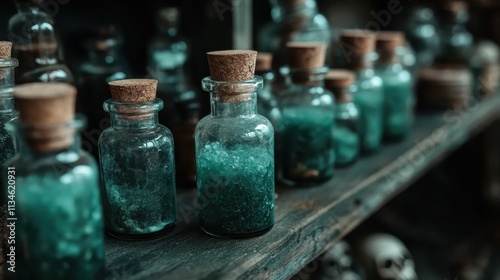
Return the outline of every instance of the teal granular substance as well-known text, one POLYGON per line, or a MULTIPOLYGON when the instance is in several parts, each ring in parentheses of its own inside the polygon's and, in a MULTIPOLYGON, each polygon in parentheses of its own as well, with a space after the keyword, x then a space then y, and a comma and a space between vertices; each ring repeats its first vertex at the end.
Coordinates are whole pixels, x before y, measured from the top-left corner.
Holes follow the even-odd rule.
POLYGON ((41 279, 54 280, 61 279, 84 280, 102 279, 104 274, 105 255, 104 248, 104 233, 97 174, 90 166, 76 166, 70 171, 58 177, 54 176, 55 172, 44 175, 20 176, 16 177, 15 209, 16 219, 16 272, 18 279, 41 279))
POLYGON ((272 150, 264 148, 238 144, 233 146, 224 146, 219 142, 211 142, 200 149, 197 160, 198 206, 200 210, 199 218, 202 229, 212 235, 228 237, 236 237, 240 235, 247 235, 260 232, 272 227, 274 223, 274 162, 272 150))
POLYGON ((387 78, 384 83, 384 137, 388 139, 400 139, 405 137, 409 132, 413 121, 411 103, 411 84, 409 80, 406 82, 392 83, 387 78))
MULTIPOLYGON (((357 131, 349 128, 348 124, 342 124, 337 120, 334 134, 335 136, 335 148, 336 164, 339 165, 347 164, 353 162, 357 157, 359 153, 359 137, 357 131)), ((347 120, 343 122, 348 122, 347 120)))
POLYGON ((380 147, 383 133, 383 106, 384 99, 382 89, 382 87, 369 90, 367 89, 361 89, 354 94, 354 100, 355 104, 359 110, 360 115, 359 119, 360 131, 360 139, 362 150, 369 153, 375 151, 380 147))
POLYGON ((116 144, 108 140, 100 142, 100 150, 103 186, 105 190, 103 196, 106 215, 107 229, 111 234, 130 235, 136 235, 153 233, 163 230, 175 223, 176 207, 175 173, 173 145, 167 137, 159 136, 155 139, 148 141, 141 138, 149 135, 134 137, 132 133, 127 133, 128 140, 124 142, 119 136, 115 136, 116 144))
POLYGON ((318 182, 326 180, 333 176, 333 170, 335 161, 334 138, 334 113, 331 108, 325 109, 317 107, 294 107, 292 108, 285 108, 282 115, 283 137, 282 135, 283 156, 283 174, 286 179, 296 182, 318 182))

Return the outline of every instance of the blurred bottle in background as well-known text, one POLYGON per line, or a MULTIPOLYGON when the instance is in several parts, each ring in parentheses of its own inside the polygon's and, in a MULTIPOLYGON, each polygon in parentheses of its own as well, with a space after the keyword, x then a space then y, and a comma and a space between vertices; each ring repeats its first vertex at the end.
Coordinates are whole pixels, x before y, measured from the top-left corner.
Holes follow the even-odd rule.
POLYGON ((14 0, 17 8, 17 13, 10 18, 8 27, 9 31, 8 37, 14 43, 12 56, 18 59, 20 65, 16 69, 16 83, 21 84, 31 82, 61 82, 74 83, 73 75, 65 63, 54 25, 53 18, 44 11, 40 5, 41 0, 14 0))
MULTIPOLYGON (((294 41, 310 41, 321 42, 327 45, 327 49, 329 49, 331 39, 329 23, 325 16, 318 12, 317 4, 315 0, 270 0, 271 8, 271 14, 273 21, 262 28, 258 35, 258 50, 264 52, 269 52, 273 54, 273 69, 278 70, 284 63, 286 59, 283 51, 287 42, 294 41)), ((328 56, 325 63, 329 64, 328 56)))
POLYGON ((121 49, 123 42, 123 37, 114 24, 98 25, 90 31, 89 35, 84 42, 84 46, 87 51, 87 59, 79 66, 77 74, 77 83, 79 92, 77 103, 80 111, 84 113, 88 121, 87 128, 84 133, 84 148, 98 159, 97 142, 102 131, 109 126, 109 115, 102 108, 104 101, 111 98, 108 83, 112 81, 130 78, 130 70, 127 62, 121 53, 121 49))
POLYGON ((158 89, 158 97, 164 101, 165 109, 159 112, 159 122, 171 129, 180 121, 179 109, 177 104, 183 103, 191 101, 196 103, 197 97, 197 93, 190 85, 190 80, 187 74, 188 70, 189 52, 190 46, 188 40, 179 34, 180 14, 179 8, 173 7, 166 7, 159 10, 157 16, 157 33, 153 39, 149 42, 148 51, 148 76, 159 80, 158 89))

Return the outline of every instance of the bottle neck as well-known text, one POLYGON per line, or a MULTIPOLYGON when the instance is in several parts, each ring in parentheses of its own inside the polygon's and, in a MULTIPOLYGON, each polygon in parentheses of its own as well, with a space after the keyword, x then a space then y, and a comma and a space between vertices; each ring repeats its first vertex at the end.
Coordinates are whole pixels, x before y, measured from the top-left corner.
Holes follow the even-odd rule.
POLYGON ((17 9, 19 13, 36 13, 40 12, 40 7, 34 3, 32 3, 28 1, 18 1, 16 4, 17 9))
POLYGON ((353 54, 347 62, 347 64, 346 68, 353 71, 357 72, 368 71, 373 70, 374 64, 374 63, 378 58, 378 54, 374 52, 373 53, 359 54, 353 54))
POLYGON ((82 116, 78 114, 75 119, 69 122, 63 124, 52 126, 40 127, 28 126, 24 125, 19 119, 17 119, 7 124, 7 128, 17 141, 16 149, 23 158, 40 158, 56 156, 59 161, 63 162, 75 161, 75 156, 66 157, 62 154, 80 154, 81 150, 81 136, 80 131, 85 127, 86 119, 82 116))
POLYGON ((325 75, 328 73, 329 69, 328 67, 322 67, 318 68, 308 69, 292 68, 284 67, 280 69, 281 74, 288 77, 290 82, 295 85, 308 86, 314 87, 315 86, 323 86, 324 84, 325 75))
POLYGON ((250 80, 232 82, 224 81, 218 81, 214 80, 210 77, 205 77, 202 81, 202 86, 204 90, 211 93, 211 114, 215 117, 223 116, 227 117, 252 116, 256 114, 257 112, 256 92, 262 89, 263 85, 263 79, 259 76, 254 76, 254 78, 250 80))
POLYGON ((238 100, 229 100, 219 94, 211 93, 211 113, 213 117, 233 117, 252 116, 257 113, 257 109, 256 94, 255 92, 240 94, 238 100))
POLYGON ((112 47, 109 47, 105 49, 96 49, 94 48, 90 49, 89 54, 89 60, 96 64, 101 64, 110 65, 117 64, 118 62, 118 58, 116 49, 112 47))
POLYGON ((14 99, 10 94, 10 96, 1 92, 0 91, 0 113, 10 113, 14 111, 15 109, 15 104, 14 99))
POLYGON ((113 100, 109 99, 105 101, 104 106, 105 111, 110 113, 111 125, 113 128, 120 129, 148 129, 156 127, 159 123, 158 118, 158 111, 163 108, 163 101, 157 97, 154 101, 141 103, 124 103, 114 102, 113 100))
POLYGON ((346 87, 335 87, 329 88, 330 92, 331 90, 335 98, 335 102, 338 104, 347 103, 353 102, 351 101, 353 100, 351 91, 350 86, 346 87))

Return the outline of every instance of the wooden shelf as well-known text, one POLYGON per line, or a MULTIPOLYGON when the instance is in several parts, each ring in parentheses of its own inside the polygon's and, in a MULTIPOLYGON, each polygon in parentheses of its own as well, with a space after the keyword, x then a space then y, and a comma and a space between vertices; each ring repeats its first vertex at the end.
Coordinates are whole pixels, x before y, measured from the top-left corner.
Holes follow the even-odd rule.
POLYGON ((276 223, 273 229, 263 236, 251 239, 231 240, 212 238, 202 233, 198 227, 194 203, 194 190, 178 194, 178 223, 169 235, 157 240, 128 242, 110 238, 106 239, 107 279, 288 279, 320 254, 329 246, 350 232, 365 219, 449 154, 500 116, 500 96, 495 96, 463 110, 418 114, 413 131, 404 142, 386 145, 376 154, 362 158, 352 166, 337 170, 334 179, 317 187, 298 189, 277 187, 276 212, 276 223))

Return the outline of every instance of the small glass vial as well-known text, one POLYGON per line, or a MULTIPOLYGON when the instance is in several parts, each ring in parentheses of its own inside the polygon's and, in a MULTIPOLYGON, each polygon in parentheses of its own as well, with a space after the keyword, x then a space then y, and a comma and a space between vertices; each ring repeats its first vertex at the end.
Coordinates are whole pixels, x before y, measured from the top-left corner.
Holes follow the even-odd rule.
POLYGON ((339 69, 329 71, 325 78, 325 87, 331 91, 335 98, 335 128, 334 132, 335 140, 335 163, 337 167, 343 167, 352 164, 357 158, 360 152, 359 131, 359 126, 358 122, 359 114, 358 110, 353 102, 353 97, 351 93, 352 86, 355 80, 355 75, 352 71, 339 69))
POLYGON ((377 50, 379 55, 379 59, 376 67, 377 73, 383 80, 384 99, 384 105, 383 136, 385 141, 399 141, 405 138, 409 133, 413 123, 414 117, 413 81, 411 73, 401 64, 401 55, 399 54, 402 50, 405 40, 403 32, 391 32, 387 31, 377 33, 377 50))
POLYGON ((12 56, 18 59, 19 65, 15 72, 17 84, 36 82, 54 82, 73 83, 74 79, 69 67, 65 64, 59 40, 54 25, 54 19, 46 11, 52 11, 49 5, 41 7, 41 1, 37 0, 15 0, 17 9, 17 13, 10 18, 8 27, 9 33, 9 39, 14 42, 12 56))
POLYGON ((314 42, 291 42, 286 45, 289 57, 288 67, 282 68, 282 73, 288 77, 290 85, 279 93, 279 106, 281 114, 282 135, 281 133, 282 169, 279 175, 282 182, 288 185, 301 186, 314 185, 329 180, 333 175, 335 160, 334 133, 335 104, 333 94, 324 88, 324 78, 329 69, 324 66, 326 48, 325 44, 314 42))
POLYGON ((356 75, 356 81, 353 88, 354 102, 358 109, 360 114, 360 135, 361 149, 362 153, 367 154, 373 153, 379 149, 382 141, 383 126, 384 93, 382 80, 375 72, 374 67, 374 63, 378 57, 375 51, 375 34, 368 30, 345 30, 341 32, 340 39, 342 47, 350 51, 346 57, 346 65, 349 70, 355 71, 356 75))
POLYGON ((207 53, 211 76, 202 80, 203 89, 211 93, 211 114, 203 118, 198 124, 195 131, 198 202, 200 227, 208 234, 219 237, 236 238, 245 238, 264 234, 274 226, 274 185, 275 181, 274 158, 274 133, 272 125, 267 119, 257 113, 256 92, 262 88, 262 78, 254 75, 255 64, 257 52, 248 50, 229 50, 227 51, 216 51, 207 53))
POLYGON ((169 129, 158 123, 158 111, 164 107, 161 99, 156 98, 157 80, 151 79, 127 79, 109 83, 112 98, 107 100, 104 104, 104 110, 111 114, 111 126, 102 133, 98 144, 100 160, 104 206, 107 230, 110 235, 123 239, 138 239, 157 236, 175 224, 176 216, 176 193, 174 149, 173 137, 169 129))
POLYGON ((19 145, 16 155, 5 163, 2 172, 8 176, 4 177, 5 192, 8 203, 8 218, 16 218, 9 223, 15 223, 15 268, 17 279, 104 279, 105 261, 104 234, 101 199, 99 189, 99 174, 95 160, 80 148, 80 132, 84 126, 85 120, 83 116, 75 116, 76 87, 63 83, 28 83, 15 88, 14 95, 21 117, 8 124, 9 130, 16 135, 19 145), (11 201, 15 201, 15 207, 11 207, 11 201))
POLYGON ((404 27, 407 38, 411 46, 415 53, 416 61, 416 68, 419 69, 423 67, 431 65, 439 51, 440 43, 437 27, 437 21, 433 10, 429 7, 415 7, 412 11, 404 27))
MULTIPOLYGON (((15 108, 14 102, 14 98, 12 94, 15 86, 14 70, 18 65, 17 59, 11 57, 11 52, 12 42, 0 41, 0 145, 1 149, 0 156, 0 166, 8 159, 12 157, 15 153, 15 141, 12 134, 7 131, 6 124, 12 120, 18 117, 18 112, 15 108)), ((4 174, 0 174, 0 180, 4 174)))

